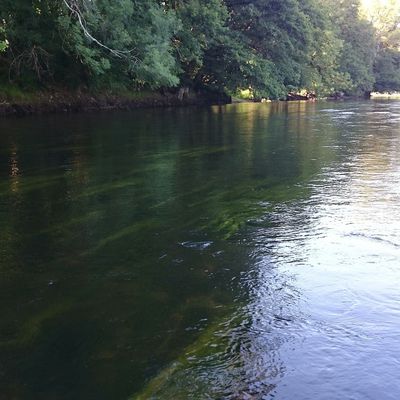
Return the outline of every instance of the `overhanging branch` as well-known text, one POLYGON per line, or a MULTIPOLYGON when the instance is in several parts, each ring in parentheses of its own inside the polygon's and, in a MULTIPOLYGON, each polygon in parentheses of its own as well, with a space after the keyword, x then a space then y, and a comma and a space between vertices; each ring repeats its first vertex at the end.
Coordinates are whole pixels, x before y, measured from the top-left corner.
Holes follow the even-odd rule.
POLYGON ((100 47, 104 49, 110 53, 114 56, 118 58, 124 58, 136 62, 140 61, 134 54, 134 49, 128 50, 120 50, 111 48, 100 41, 91 34, 87 27, 86 21, 85 20, 84 15, 79 6, 78 0, 63 0, 65 5, 71 13, 77 20, 82 30, 86 37, 87 37, 93 42, 100 47))

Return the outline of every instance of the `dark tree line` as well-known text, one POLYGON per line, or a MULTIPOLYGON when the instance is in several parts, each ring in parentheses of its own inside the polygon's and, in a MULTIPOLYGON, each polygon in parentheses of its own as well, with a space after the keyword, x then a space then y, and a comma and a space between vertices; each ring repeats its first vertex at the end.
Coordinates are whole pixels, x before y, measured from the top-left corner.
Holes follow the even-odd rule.
POLYGON ((335 0, 88 0, 0 0, 0 81, 24 87, 45 87, 52 86, 141 90, 167 88, 182 86, 226 92, 234 94, 244 90, 257 96, 280 98, 290 92, 309 91, 323 96, 337 92, 358 95, 375 90, 400 90, 399 10, 378 9, 362 13, 359 1, 335 0))

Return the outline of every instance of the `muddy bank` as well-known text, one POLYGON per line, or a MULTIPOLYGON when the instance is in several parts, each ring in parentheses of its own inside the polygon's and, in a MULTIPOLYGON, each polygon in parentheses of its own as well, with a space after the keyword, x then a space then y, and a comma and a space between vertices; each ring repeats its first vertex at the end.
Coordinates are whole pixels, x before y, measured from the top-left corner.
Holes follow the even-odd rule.
POLYGON ((81 92, 77 92, 49 91, 36 93, 29 96, 29 100, 25 99, 13 99, 2 97, 0 92, 0 117, 56 113, 83 112, 90 112, 112 110, 131 110, 139 108, 168 107, 222 104, 227 104, 231 102, 231 98, 225 94, 208 92, 195 92, 187 90, 178 90, 175 92, 145 92, 121 94, 113 94, 107 93, 97 94, 81 92))

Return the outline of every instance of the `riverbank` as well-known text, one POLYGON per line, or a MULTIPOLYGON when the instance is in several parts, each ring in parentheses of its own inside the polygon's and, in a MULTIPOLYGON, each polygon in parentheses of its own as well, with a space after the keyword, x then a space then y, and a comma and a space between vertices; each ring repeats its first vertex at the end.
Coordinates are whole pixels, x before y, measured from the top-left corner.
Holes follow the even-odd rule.
POLYGON ((181 89, 174 92, 170 91, 164 92, 159 91, 133 92, 92 92, 79 90, 75 91, 57 90, 51 90, 31 92, 26 92, 0 90, 0 117, 34 115, 55 113, 88 112, 114 110, 130 110, 139 108, 172 107, 200 105, 227 104, 231 102, 230 97, 224 94, 211 92, 195 92, 188 89, 181 89))
POLYGON ((400 92, 381 92, 383 93, 377 92, 372 92, 371 94, 371 98, 374 99, 392 99, 399 100, 400 98, 400 92))

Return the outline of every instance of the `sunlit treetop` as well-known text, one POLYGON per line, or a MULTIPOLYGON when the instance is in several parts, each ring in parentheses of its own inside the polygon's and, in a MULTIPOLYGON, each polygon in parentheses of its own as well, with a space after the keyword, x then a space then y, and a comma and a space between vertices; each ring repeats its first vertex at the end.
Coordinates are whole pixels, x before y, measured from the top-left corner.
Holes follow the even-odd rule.
POLYGON ((376 30, 378 39, 385 47, 396 48, 400 48, 400 0, 362 0, 362 16, 371 21, 376 30))

